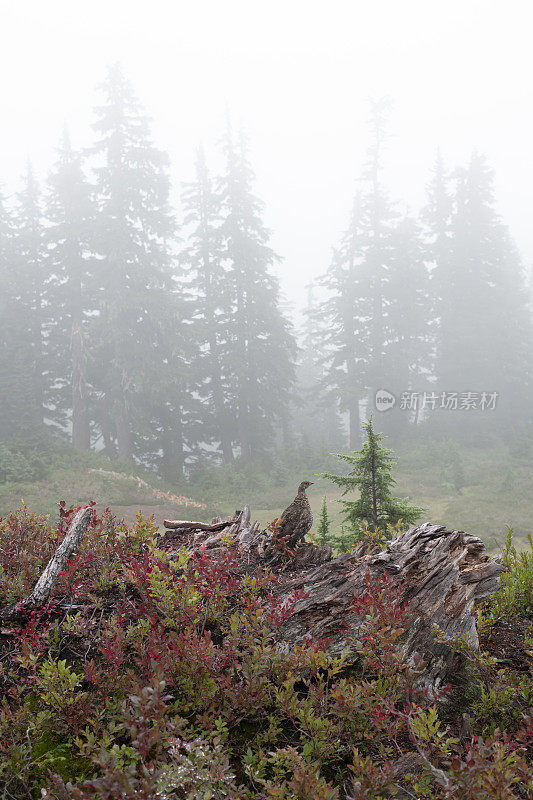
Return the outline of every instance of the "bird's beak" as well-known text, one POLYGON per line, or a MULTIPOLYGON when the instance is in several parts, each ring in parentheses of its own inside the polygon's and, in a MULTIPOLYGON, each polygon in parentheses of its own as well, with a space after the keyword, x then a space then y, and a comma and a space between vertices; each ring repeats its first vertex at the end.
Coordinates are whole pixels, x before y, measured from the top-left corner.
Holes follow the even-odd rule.
POLYGON ((309 482, 309 485, 313 485, 314 482, 309 482))

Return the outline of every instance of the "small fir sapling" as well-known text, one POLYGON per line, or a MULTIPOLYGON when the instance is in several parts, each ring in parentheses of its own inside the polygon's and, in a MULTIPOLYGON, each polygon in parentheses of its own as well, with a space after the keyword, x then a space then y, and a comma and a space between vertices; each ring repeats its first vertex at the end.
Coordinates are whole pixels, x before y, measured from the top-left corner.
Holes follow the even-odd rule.
POLYGON ((321 476, 327 478, 342 489, 342 497, 357 489, 360 495, 357 500, 341 500, 345 513, 344 521, 350 525, 354 533, 356 541, 366 539, 369 534, 386 533, 388 525, 396 526, 400 521, 407 525, 415 524, 425 509, 408 505, 407 499, 397 499, 392 496, 392 488, 396 482, 392 476, 391 468, 395 458, 392 451, 380 445, 383 435, 374 430, 372 415, 362 427, 366 440, 361 449, 350 454, 334 454, 351 466, 347 475, 338 475, 324 472, 321 476))
POLYGON ((330 520, 327 507, 327 497, 324 495, 319 518, 319 522, 317 531, 320 543, 321 546, 325 546, 329 539, 330 525, 330 520))

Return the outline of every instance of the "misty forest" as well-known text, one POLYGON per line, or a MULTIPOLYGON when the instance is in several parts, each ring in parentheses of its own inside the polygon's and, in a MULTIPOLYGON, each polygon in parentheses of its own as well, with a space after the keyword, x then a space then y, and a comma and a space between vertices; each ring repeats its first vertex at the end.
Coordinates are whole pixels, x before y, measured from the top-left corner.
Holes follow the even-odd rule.
POLYGON ((225 172, 212 175, 200 146, 180 199, 170 192, 167 156, 152 143, 150 122, 120 66, 112 66, 100 88, 102 103, 95 111, 93 147, 78 152, 65 125, 47 181, 40 185, 28 161, 18 193, 1 207, 2 343, 0 369, 3 402, 0 413, 1 479, 36 478, 46 468, 30 445, 51 436, 153 472, 177 487, 219 465, 255 466, 267 472, 274 467, 317 471, 328 453, 359 446, 361 421, 372 411, 377 390, 392 392, 399 402, 379 417, 379 427, 396 440, 504 441, 524 452, 531 433, 530 297, 520 256, 495 208, 492 167, 475 150, 467 164, 449 168, 438 151, 427 179, 427 203, 418 216, 404 214, 384 184, 381 171, 389 130, 389 103, 383 99, 368 104, 367 159, 340 241, 332 243, 332 257, 321 278, 301 286, 302 314, 283 301, 272 267, 281 257, 271 249, 260 200, 255 194, 249 143, 242 125, 234 130, 229 115, 219 134, 225 172))
POLYGON ((20 160, 18 186, 0 176, 0 662, 0 798, 63 800, 241 800, 506 800, 533 799, 533 440, 532 287, 529 264, 500 211, 498 173, 473 140, 470 157, 457 162, 438 139, 418 190, 420 206, 390 188, 387 177, 398 104, 388 95, 369 97, 358 133, 363 158, 347 205, 320 271, 300 263, 296 293, 284 291, 285 254, 277 251, 254 167, 254 142, 240 108, 213 115, 208 146, 181 152, 178 179, 171 157, 158 145, 157 126, 126 68, 116 61, 100 75, 91 127, 80 140, 60 117, 54 160, 44 166, 20 160))

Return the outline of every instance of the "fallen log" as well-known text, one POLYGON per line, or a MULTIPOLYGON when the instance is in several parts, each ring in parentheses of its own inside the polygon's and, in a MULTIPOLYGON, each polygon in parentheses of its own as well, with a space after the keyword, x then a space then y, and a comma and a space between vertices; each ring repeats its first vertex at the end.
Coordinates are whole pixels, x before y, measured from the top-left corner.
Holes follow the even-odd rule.
POLYGON ((13 621, 22 617, 29 610, 43 605, 49 599, 56 584, 67 563, 77 552, 83 540, 92 517, 94 510, 90 507, 79 510, 73 519, 65 536, 53 555, 29 596, 15 604, 0 610, 0 621, 13 621))
MULTIPOLYGON (((434 626, 438 625, 444 636, 465 636, 476 649, 479 645, 474 606, 496 591, 504 568, 499 558, 488 558, 481 540, 462 531, 448 530, 443 526, 426 524, 408 529, 384 549, 363 545, 333 559, 331 548, 304 542, 291 554, 280 549, 273 562, 271 553, 274 533, 260 531, 257 523, 250 524, 250 510, 246 506, 244 512, 221 534, 196 532, 180 544, 192 553, 204 546, 214 559, 230 545, 228 538, 242 549, 243 571, 250 572, 259 567, 267 566, 277 575, 273 590, 280 599, 287 599, 296 590, 305 590, 309 596, 299 601, 279 632, 278 647, 286 651, 297 645, 305 644, 309 637, 328 640, 328 650, 335 656, 346 650, 349 661, 358 661, 357 644, 364 637, 366 619, 353 611, 354 597, 361 597, 365 590, 365 576, 376 578, 386 573, 392 588, 399 587, 407 612, 405 633, 399 641, 399 649, 406 662, 414 666, 421 658, 426 666, 417 684, 433 693, 458 675, 465 663, 463 657, 445 645, 435 641, 434 626)), ((176 543, 165 537, 160 545, 171 549, 176 543)))
POLYGON ((235 519, 211 523, 206 523, 182 520, 164 520, 163 524, 165 528, 175 530, 181 530, 185 532, 197 530, 198 531, 219 531, 231 525, 235 521, 235 519))

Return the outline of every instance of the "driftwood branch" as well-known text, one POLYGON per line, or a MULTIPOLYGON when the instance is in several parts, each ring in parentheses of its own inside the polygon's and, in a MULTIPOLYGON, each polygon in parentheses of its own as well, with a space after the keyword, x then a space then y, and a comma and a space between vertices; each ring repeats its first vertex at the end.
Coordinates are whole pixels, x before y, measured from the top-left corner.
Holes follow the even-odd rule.
POLYGON ((64 538, 52 557, 29 596, 16 604, 5 608, 0 613, 0 619, 5 621, 21 616, 25 610, 43 605, 50 597, 54 587, 70 558, 75 555, 79 548, 87 531, 93 512, 91 507, 79 510, 72 521, 64 538))

